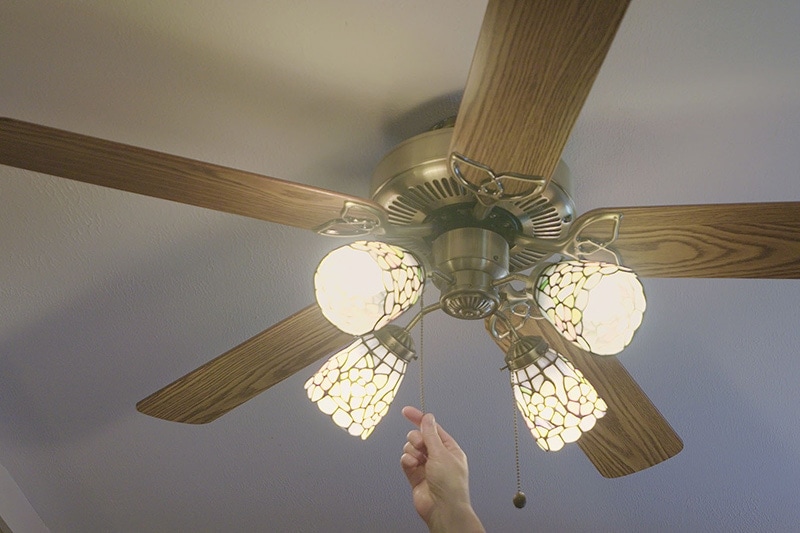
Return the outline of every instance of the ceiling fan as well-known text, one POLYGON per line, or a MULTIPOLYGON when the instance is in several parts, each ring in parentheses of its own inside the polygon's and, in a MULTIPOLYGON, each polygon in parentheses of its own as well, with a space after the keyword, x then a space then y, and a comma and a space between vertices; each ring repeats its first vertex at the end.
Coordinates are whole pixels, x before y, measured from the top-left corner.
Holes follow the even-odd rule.
MULTIPOLYGON (((0 164, 316 231, 325 235, 366 239, 409 252, 442 295, 433 307, 463 319, 485 319, 486 329, 505 353, 515 348, 523 355, 544 354, 548 347, 567 358, 594 387, 608 410, 577 443, 604 477, 616 477, 639 471, 676 455, 682 448, 682 441, 615 357, 596 357, 569 340, 546 320, 527 320, 546 273, 548 257, 561 254, 587 260, 599 254, 610 269, 620 263, 643 277, 800 278, 800 202, 608 208, 575 217, 559 158, 630 0, 587 1, 583 0, 490 0, 457 119, 407 141, 386 156, 376 170, 370 200, 10 119, 0 119, 0 164), (544 344, 532 344, 530 338, 543 339, 544 344), (514 288, 520 281, 527 284, 524 290, 514 288)), ((207 423, 325 356, 358 342, 355 335, 332 325, 320 304, 314 304, 269 328, 137 403, 138 410, 151 416, 187 423, 207 423)), ((387 342, 403 344, 402 335, 395 331, 387 342)))

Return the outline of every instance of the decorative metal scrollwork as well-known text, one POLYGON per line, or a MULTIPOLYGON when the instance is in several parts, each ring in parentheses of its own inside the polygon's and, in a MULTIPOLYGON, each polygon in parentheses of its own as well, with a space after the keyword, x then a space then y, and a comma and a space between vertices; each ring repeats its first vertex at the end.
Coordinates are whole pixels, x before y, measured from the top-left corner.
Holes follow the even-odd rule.
POLYGON ((567 235, 559 239, 543 239, 522 234, 516 234, 514 244, 518 246, 525 246, 556 254, 562 254, 574 259, 584 260, 595 254, 603 252, 610 254, 618 265, 622 264, 619 255, 611 246, 619 238, 620 225, 622 213, 603 212, 597 214, 581 217, 571 228, 567 235), (591 226, 603 222, 612 222, 613 226, 608 238, 603 240, 597 240, 581 236, 591 226))
POLYGON ((619 213, 605 213, 589 218, 577 228, 572 239, 570 254, 579 259, 584 259, 597 253, 604 252, 612 255, 617 265, 621 265, 619 254, 610 246, 619 238, 619 233, 620 223, 623 215, 619 213), (581 237, 581 233, 587 228, 592 225, 604 221, 609 221, 613 222, 613 227, 609 238, 601 241, 581 237))
POLYGON ((506 172, 502 173, 497 173, 489 167, 476 161, 472 160, 461 154, 454 152, 450 156, 450 166, 453 176, 468 190, 472 192, 483 205, 490 206, 500 201, 509 200, 516 200, 541 194, 547 185, 547 180, 543 177, 506 172), (507 184, 513 182, 521 182, 529 185, 534 184, 534 189, 521 193, 509 194, 505 192, 507 184), (465 179, 463 167, 468 167, 485 175, 479 186, 465 179))
POLYGON ((322 235, 338 237, 356 237, 379 233, 379 228, 384 226, 385 214, 370 205, 348 200, 345 203, 341 213, 340 218, 334 219, 317 228, 316 232, 322 235))

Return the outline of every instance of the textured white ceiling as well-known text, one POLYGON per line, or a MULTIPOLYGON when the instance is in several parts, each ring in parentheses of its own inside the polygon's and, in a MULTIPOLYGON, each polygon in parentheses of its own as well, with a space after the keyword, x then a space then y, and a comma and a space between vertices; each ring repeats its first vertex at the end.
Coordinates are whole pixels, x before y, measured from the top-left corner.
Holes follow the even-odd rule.
MULTIPOLYGON (((0 459, 50 531, 421 531, 398 462, 408 425, 396 406, 367 442, 355 440, 333 426, 307 400, 301 384, 316 368, 301 372, 208 426, 194 427, 152 419, 134 411, 134 402, 312 301, 311 280, 315 263, 336 243, 307 232, 0 167, 0 459)), ((0 3, 0 114, 354 194, 366 194, 371 170, 387 149, 456 110, 484 9, 484 2, 271 1, 29 1, 0 3)), ((511 400, 500 354, 478 324, 436 315, 426 321, 426 405, 461 442, 471 458, 473 504, 492 531, 789 531, 800 521, 796 484, 800 476, 800 418, 796 406, 799 281, 648 280, 645 325, 621 359, 685 441, 685 451, 664 464, 623 479, 603 480, 576 447, 546 455, 527 437, 521 442, 522 472, 529 507, 519 512, 510 503, 515 489, 511 400)), ((599 206, 715 202, 800 200, 800 4, 794 0, 680 1, 634 0, 564 154, 576 180, 575 200, 580 212, 599 206)), ((418 402, 417 369, 412 365, 396 404, 418 402)))

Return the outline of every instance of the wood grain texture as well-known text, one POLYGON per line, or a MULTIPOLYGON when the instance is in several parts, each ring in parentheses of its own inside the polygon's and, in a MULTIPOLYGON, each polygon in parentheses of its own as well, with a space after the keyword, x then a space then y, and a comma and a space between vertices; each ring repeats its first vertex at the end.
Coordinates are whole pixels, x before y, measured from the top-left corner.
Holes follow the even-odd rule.
POLYGON ((314 229, 340 216, 345 201, 350 200, 368 204, 379 210, 383 208, 367 200, 309 186, 105 140, 7 118, 0 118, 0 164, 192 205, 307 229, 314 229))
MULTIPOLYGON (((592 211, 581 218, 604 212, 622 213, 619 237, 611 246, 621 254, 622 263, 644 277, 756 278, 800 278, 800 201, 775 203, 721 204, 645 207, 607 208, 592 211)), ((608 239, 610 226, 604 223, 589 227, 583 235, 596 239, 608 239)))
MULTIPOLYGON (((454 130, 451 150, 490 167, 497 173, 512 172, 545 177, 548 181, 555 169, 569 135, 611 44, 630 0, 490 0, 483 23, 454 130)), ((507 193, 518 193, 532 188, 520 182, 506 188, 507 193)), ((478 186, 481 176, 466 174, 466 178, 478 186)))
MULTIPOLYGON (((598 421, 594 428, 578 439, 578 445, 601 474, 608 478, 620 477, 640 471, 660 463, 678 454, 683 448, 683 442, 615 356, 595 356, 577 348, 565 340, 545 321, 528 320, 516 330, 523 336, 538 336, 544 338, 554 350, 572 362, 584 375, 609 406, 605 416, 598 421)), ((510 344, 509 339, 495 340, 505 352, 510 344)))
POLYGON ((253 337, 137 403, 137 410, 148 415, 170 421, 198 424, 210 422, 323 357, 330 355, 352 341, 355 337, 341 331, 327 321, 318 306, 314 304, 253 337))

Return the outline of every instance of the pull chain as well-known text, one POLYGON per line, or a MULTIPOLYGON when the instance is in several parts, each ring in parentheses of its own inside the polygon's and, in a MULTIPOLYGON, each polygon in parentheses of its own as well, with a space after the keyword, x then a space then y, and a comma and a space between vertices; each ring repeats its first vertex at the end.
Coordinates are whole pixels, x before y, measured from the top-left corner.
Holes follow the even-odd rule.
MULTIPOLYGON (((419 373, 419 381, 420 409, 424 414, 426 411, 425 405, 424 382, 423 348, 424 346, 424 315, 420 320, 419 353, 418 351, 419 373)), ((424 300, 423 302, 424 291, 420 295, 419 299, 420 305, 420 310, 424 309, 424 300)))
POLYGON ((513 373, 511 374, 512 394, 513 420, 514 440, 515 460, 517 491, 513 499, 514 506, 519 509, 522 509, 526 503, 526 497, 523 491, 522 493, 521 472, 520 464, 519 441, 518 420, 516 402, 513 392, 513 373))

